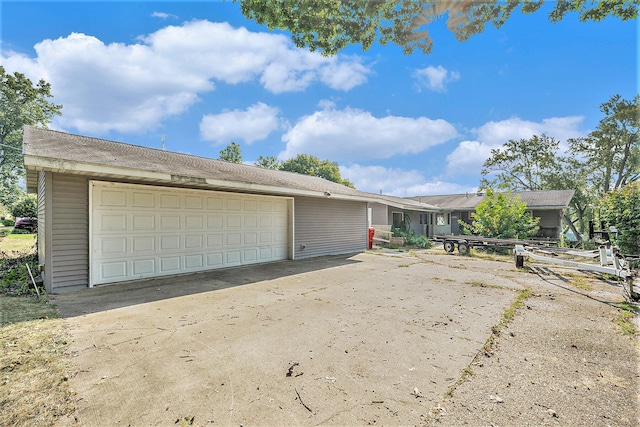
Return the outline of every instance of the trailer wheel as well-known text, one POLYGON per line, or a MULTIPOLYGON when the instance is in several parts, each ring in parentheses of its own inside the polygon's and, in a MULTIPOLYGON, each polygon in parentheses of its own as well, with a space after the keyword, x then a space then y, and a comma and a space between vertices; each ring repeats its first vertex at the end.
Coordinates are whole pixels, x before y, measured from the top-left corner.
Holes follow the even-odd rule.
POLYGON ((523 268, 524 266, 524 256, 518 255, 514 253, 515 266, 518 268, 523 268))
POLYGON ((469 254, 470 248, 468 243, 464 242, 460 242, 459 244, 458 242, 458 251, 461 255, 465 255, 469 254))
POLYGON ((443 245, 444 249, 447 253, 453 253, 455 248, 455 246, 454 242, 446 240, 443 245))

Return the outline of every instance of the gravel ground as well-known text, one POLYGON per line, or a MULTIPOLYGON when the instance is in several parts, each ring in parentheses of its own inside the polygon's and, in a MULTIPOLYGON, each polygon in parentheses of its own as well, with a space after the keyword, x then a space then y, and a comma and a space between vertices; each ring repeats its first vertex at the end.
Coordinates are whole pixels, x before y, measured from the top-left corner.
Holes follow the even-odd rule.
MULTIPOLYGON (((479 355, 470 366, 472 373, 430 411, 429 425, 517 426, 640 426, 639 395, 640 375, 638 333, 633 336, 623 334, 617 321, 621 311, 615 306, 624 300, 623 290, 618 283, 601 280, 591 275, 535 263, 526 266, 530 274, 514 279, 532 290, 532 294, 510 323, 498 335, 491 353, 479 355)), ((638 330, 639 326, 637 315, 632 321, 638 330)))

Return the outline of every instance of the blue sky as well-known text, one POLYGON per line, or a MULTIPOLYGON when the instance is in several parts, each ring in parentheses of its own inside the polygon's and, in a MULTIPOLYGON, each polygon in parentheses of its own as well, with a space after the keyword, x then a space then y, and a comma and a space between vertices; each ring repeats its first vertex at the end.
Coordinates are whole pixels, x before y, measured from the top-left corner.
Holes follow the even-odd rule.
POLYGON ((599 23, 579 23, 575 14, 554 25, 547 20, 548 4, 532 16, 517 13, 499 30, 492 27, 464 42, 457 42, 441 21, 427 27, 435 45, 431 54, 403 55, 400 47, 374 45, 368 52, 355 45, 330 58, 295 47, 286 32, 273 32, 244 18, 236 2, 93 2, 1 1, 0 62, 9 72, 21 71, 35 82, 42 77, 51 84, 55 102, 63 105, 63 115, 54 120, 53 129, 160 149, 162 136, 167 150, 214 158, 232 140, 240 144, 244 160, 250 164, 261 155, 285 159, 303 153, 338 162, 344 178, 349 178, 361 190, 403 196, 460 193, 476 190, 483 161, 503 143, 544 133, 563 141, 588 134, 602 117, 598 106, 617 93, 630 100, 638 91, 638 25, 609 18, 599 23))

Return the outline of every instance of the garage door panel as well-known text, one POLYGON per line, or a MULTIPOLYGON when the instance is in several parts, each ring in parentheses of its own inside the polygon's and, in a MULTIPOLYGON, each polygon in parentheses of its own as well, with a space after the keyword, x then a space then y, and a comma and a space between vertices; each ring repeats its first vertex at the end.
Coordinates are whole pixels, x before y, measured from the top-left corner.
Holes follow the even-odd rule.
POLYGON ((180 215, 171 215, 161 214, 160 219, 160 230, 180 230, 180 215))
POLYGON ((283 198, 137 185, 93 182, 91 201, 91 275, 93 284, 98 284, 193 271, 286 259, 288 255, 287 244, 288 223, 287 214, 287 199, 283 198))
POLYGON ((108 280, 111 279, 120 279, 124 280, 127 276, 127 265, 126 261, 116 261, 114 262, 106 262, 101 264, 100 269, 100 273, 101 277, 108 280))
POLYGON ((211 234, 207 235, 207 247, 210 248, 222 248, 223 244, 223 235, 221 234, 211 234))
POLYGON ((203 236, 201 235, 188 235, 184 237, 185 241, 185 249, 190 249, 188 250, 197 249, 202 249, 204 248, 203 241, 203 236))
POLYGON ((168 194, 161 194, 160 197, 160 206, 158 206, 162 209, 175 209, 180 208, 180 196, 173 194, 174 195, 168 194))
POLYGON ((207 256, 207 266, 211 268, 218 268, 224 266, 224 254, 221 252, 216 252, 214 253, 208 253, 207 256))
POLYGON ((131 206, 135 208, 139 207, 146 208, 152 208, 156 207, 155 194, 151 192, 132 191, 132 199, 131 206))
POLYGON ((180 272, 181 269, 180 256, 173 256, 169 257, 160 257, 160 272, 165 274, 169 274, 173 273, 180 272))
POLYGON ((186 270, 187 269, 201 269, 204 265, 204 255, 202 254, 195 254, 191 255, 188 255, 184 257, 184 262, 186 270))
POLYGON ((235 251, 231 250, 225 252, 226 257, 226 265, 229 266, 233 266, 240 265, 241 261, 241 252, 237 250, 235 251))
POLYGON ((142 275, 153 274, 156 270, 156 266, 155 259, 146 259, 136 260, 132 261, 132 273, 135 275, 142 275))
POLYGON ((147 252, 154 251, 156 247, 156 238, 152 236, 132 236, 131 239, 132 245, 132 249, 131 251, 134 256, 138 254, 147 252))

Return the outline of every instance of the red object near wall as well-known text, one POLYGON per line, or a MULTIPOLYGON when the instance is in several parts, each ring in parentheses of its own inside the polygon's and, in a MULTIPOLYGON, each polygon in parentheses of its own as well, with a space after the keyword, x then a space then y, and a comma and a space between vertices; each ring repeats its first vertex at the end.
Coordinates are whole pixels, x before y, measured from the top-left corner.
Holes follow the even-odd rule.
POLYGON ((368 248, 371 249, 372 249, 373 245, 373 238, 375 233, 375 229, 373 228, 368 228, 368 248))

